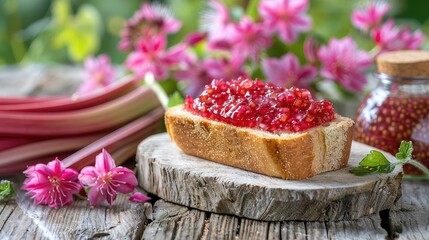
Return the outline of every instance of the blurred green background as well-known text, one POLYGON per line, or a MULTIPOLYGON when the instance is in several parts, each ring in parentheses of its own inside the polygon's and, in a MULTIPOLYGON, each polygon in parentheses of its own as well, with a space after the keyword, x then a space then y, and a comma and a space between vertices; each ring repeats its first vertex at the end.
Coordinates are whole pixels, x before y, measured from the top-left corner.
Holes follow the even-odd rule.
MULTIPOLYGON (((118 64, 122 63, 126 55, 118 50, 119 35, 125 20, 133 15, 144 1, 140 0, 17 0, 0 0, 0 64, 10 64, 36 62, 41 63, 59 63, 68 64, 81 63, 86 56, 106 53, 111 56, 113 62, 118 64)), ((330 37, 342 37, 346 35, 352 35, 362 48, 369 50, 372 46, 371 41, 352 27, 350 20, 350 16, 352 9, 365 3, 365 1, 323 0, 311 0, 309 13, 313 19, 314 25, 313 31, 324 40, 330 37)), ((186 33, 198 29, 201 12, 205 8, 206 0, 166 0, 156 1, 170 6, 176 17, 183 21, 183 27, 179 33, 171 36, 169 40, 170 45, 180 42, 186 33)), ((420 27, 428 38, 429 31, 429 21, 428 17, 429 1, 425 0, 391 1, 393 8, 390 15, 399 23, 405 23, 414 28, 420 27)), ((232 10, 238 13, 243 12, 249 1, 243 0, 239 1, 225 0, 228 6, 238 6, 232 10)), ((423 47, 427 49, 427 41, 423 47)))

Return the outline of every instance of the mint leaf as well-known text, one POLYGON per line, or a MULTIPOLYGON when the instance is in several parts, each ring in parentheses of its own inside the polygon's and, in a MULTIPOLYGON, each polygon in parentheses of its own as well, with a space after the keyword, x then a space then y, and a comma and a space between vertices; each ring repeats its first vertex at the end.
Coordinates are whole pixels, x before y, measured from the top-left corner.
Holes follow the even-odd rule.
POLYGON ((356 167, 350 170, 350 172, 358 176, 362 176, 367 175, 379 173, 389 173, 393 171, 395 167, 395 165, 393 164, 388 164, 390 165, 374 166, 375 167, 362 166, 356 167))
POLYGON ((14 188, 11 182, 7 180, 1 180, 0 183, 0 202, 6 201, 11 198, 14 197, 15 193, 15 192, 14 188))
POLYGON ((170 107, 177 106, 175 105, 183 104, 184 102, 184 100, 180 93, 176 91, 177 92, 175 92, 169 97, 167 106, 170 107))
POLYGON ((369 154, 363 158, 359 164, 359 166, 354 168, 349 171, 357 176, 361 176, 379 173, 389 173, 393 171, 396 165, 391 163, 381 152, 375 150, 371 150, 369 154))
POLYGON ((405 162, 411 159, 413 150, 413 146, 411 141, 402 141, 400 146, 399 148, 399 152, 395 155, 397 159, 401 161, 401 162, 405 162))
POLYGON ((390 163, 384 155, 380 152, 375 150, 371 150, 369 154, 365 157, 363 159, 359 164, 360 166, 369 167, 383 166, 390 165, 390 163))

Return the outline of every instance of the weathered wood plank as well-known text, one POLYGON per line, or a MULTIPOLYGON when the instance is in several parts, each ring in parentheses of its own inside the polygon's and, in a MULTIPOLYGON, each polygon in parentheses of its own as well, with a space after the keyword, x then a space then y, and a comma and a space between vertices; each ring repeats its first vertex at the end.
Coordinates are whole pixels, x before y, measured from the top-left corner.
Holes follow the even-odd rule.
POLYGON ((201 239, 203 233, 205 222, 205 213, 197 210, 191 210, 186 207, 181 206, 160 200, 154 204, 153 220, 146 228, 144 233, 141 239, 201 239))
POLYGON ((357 220, 349 221, 323 222, 307 222, 295 221, 273 222, 252 220, 229 215, 210 214, 200 211, 160 200, 155 203, 154 210, 154 221, 147 226, 142 239, 225 239, 229 240, 240 239, 252 240, 265 239, 278 240, 301 239, 384 239, 387 234, 385 230, 381 227, 381 220, 377 214, 357 220), (206 213, 206 219, 203 217, 206 213))
POLYGON ((77 200, 72 205, 58 209, 54 209, 44 206, 35 206, 29 197, 19 190, 16 202, 10 201, 5 204, 1 204, 0 221, 0 239, 83 239, 98 238, 121 239, 133 239, 140 238, 143 232, 146 221, 144 213, 145 209, 143 205, 130 202, 125 195, 118 195, 117 199, 114 203, 112 207, 101 207, 91 208, 88 201, 84 200, 77 200))
POLYGON ((246 219, 242 219, 241 222, 239 234, 239 239, 247 239, 252 240, 263 239, 267 239, 268 237, 268 232, 270 223, 268 222, 259 221, 246 219))
MULTIPOLYGON (((387 236, 387 232, 381 227, 381 220, 378 214, 375 214, 368 217, 362 218, 358 220, 350 221, 345 221, 327 222, 325 227, 327 231, 327 239, 354 239, 358 240, 363 239, 383 239, 387 236)), ((307 229, 314 228, 307 223, 307 229)))
POLYGON ((357 166, 359 162, 372 148, 358 143, 353 143, 349 166, 340 170, 324 173, 309 179, 291 181, 270 177, 220 164, 184 154, 169 140, 169 136, 165 133, 149 137, 139 146, 137 155, 139 178, 140 185, 146 190, 166 200, 205 211, 223 214, 230 214, 251 219, 271 221, 293 220, 314 221, 345 220, 354 219, 391 207, 400 194, 401 169, 395 169, 391 174, 379 174, 362 177, 355 176, 349 173, 351 166, 357 166))
POLYGON ((393 237, 399 236, 400 239, 429 239, 429 181, 421 181, 417 182, 407 181, 403 181, 403 197, 399 200, 397 205, 391 210, 389 216, 390 224, 389 234, 393 237))
POLYGON ((299 240, 306 239, 307 237, 305 222, 291 221, 287 221, 289 222, 283 222, 281 226, 281 234, 282 238, 281 239, 289 240, 290 239, 295 239, 299 240))
POLYGON ((206 238, 207 239, 219 239, 232 240, 236 239, 237 232, 239 231, 239 223, 240 219, 234 216, 223 215, 215 214, 211 214, 210 216, 206 238))

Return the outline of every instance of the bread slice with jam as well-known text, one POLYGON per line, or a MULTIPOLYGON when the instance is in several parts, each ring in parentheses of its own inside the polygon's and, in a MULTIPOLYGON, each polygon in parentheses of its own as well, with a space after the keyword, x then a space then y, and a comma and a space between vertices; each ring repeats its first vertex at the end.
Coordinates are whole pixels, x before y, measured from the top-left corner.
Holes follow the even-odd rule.
MULTIPOLYGON (((311 126, 303 130, 294 131, 278 129, 268 131, 255 127, 238 126, 216 119, 209 119, 199 112, 219 112, 219 110, 233 108, 234 102, 218 104, 220 109, 214 110, 213 104, 207 109, 202 109, 200 99, 207 100, 207 92, 213 94, 212 88, 222 89, 217 81, 208 86, 201 96, 193 101, 188 98, 186 104, 171 108, 166 111, 165 118, 166 127, 171 139, 184 153, 227 165, 270 176, 286 179, 306 179, 323 172, 335 170, 346 166, 349 158, 352 139, 352 129, 354 122, 350 119, 333 113, 330 119, 317 126, 311 126), (188 107, 197 106, 194 111, 188 107)), ((316 116, 325 116, 329 108, 321 109, 319 113, 311 111, 316 116)), ((254 107, 260 109, 264 104, 273 105, 272 100, 268 100, 272 102, 260 102, 254 107)), ((289 114, 290 118, 283 119, 286 122, 296 122, 297 117, 289 114)), ((276 92, 277 87, 270 85, 267 91, 271 95, 276 92)), ((256 89, 246 89, 250 92, 260 92, 267 87, 261 86, 256 89)), ((304 101, 317 105, 316 101, 306 97, 304 101)), ((291 107, 296 114, 300 114, 302 109, 291 107)), ((236 83, 232 88, 242 85, 241 81, 236 83)), ((293 95, 297 98, 300 93, 295 91, 293 95)), ((207 102, 214 103, 218 96, 207 102)), ((308 121, 298 126, 308 126, 308 121)), ((246 100, 240 99, 238 103, 243 104, 246 100)), ((291 90, 280 88, 278 92, 291 90)), ((305 121, 305 117, 300 115, 299 118, 305 121)), ((290 129, 297 129, 292 126, 288 125, 290 129)), ((244 120, 238 122, 245 125, 244 120)), ((247 101, 244 106, 250 106, 247 101)), ((287 103, 281 105, 287 108, 287 103)), ((250 95, 243 92, 243 96, 250 95)), ((253 125, 250 121, 249 125, 253 125)))

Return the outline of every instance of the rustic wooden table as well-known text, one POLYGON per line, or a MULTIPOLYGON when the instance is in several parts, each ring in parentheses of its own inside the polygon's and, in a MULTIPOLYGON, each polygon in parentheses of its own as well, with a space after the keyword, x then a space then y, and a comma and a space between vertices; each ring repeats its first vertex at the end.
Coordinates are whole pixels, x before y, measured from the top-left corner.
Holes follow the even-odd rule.
POLYGON ((103 207, 91 208, 86 200, 78 200, 72 205, 57 210, 42 206, 34 206, 31 200, 23 192, 19 192, 16 200, 12 200, 0 205, 0 239, 92 239, 96 238, 107 239, 274 239, 389 239, 397 238, 402 239, 429 239, 429 181, 417 182, 403 181, 403 195, 393 210, 385 211, 355 221, 315 222, 286 221, 280 222, 265 222, 205 212, 167 202, 160 199, 149 203, 139 204, 129 202, 125 196, 119 197, 112 207, 103 207))
MULTIPOLYGON (((416 182, 404 181, 402 188, 402 196, 393 209, 384 211, 353 221, 321 222, 304 222, 296 221, 268 222, 252 220, 228 215, 223 215, 206 212, 167 202, 154 196, 152 201, 144 204, 130 203, 125 196, 119 197, 112 207, 103 207, 91 208, 86 200, 77 200, 73 205, 56 210, 43 206, 34 206, 31 200, 22 191, 18 191, 16 199, 0 204, 0 239, 92 239, 96 238, 111 239, 382 239, 386 238, 413 239, 429 239, 429 182, 425 181, 416 182)), ((41 66, 28 66, 24 68, 5 68, 0 70, 0 95, 39 95, 42 91, 45 95, 72 94, 81 79, 80 71, 72 67, 64 67, 48 68, 41 66), (59 78, 63 80, 66 75, 66 81, 58 81, 59 78)))

